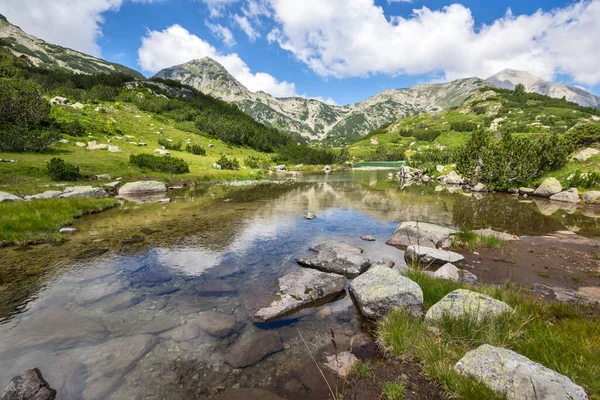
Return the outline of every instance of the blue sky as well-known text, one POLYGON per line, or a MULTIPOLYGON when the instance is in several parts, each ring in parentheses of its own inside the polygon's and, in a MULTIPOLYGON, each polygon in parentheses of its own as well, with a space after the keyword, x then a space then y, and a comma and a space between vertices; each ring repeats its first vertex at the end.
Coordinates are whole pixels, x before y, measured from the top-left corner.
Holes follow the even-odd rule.
POLYGON ((342 105, 363 100, 383 90, 471 76, 485 78, 505 68, 523 69, 546 79, 556 79, 600 94, 600 46, 595 38, 600 37, 600 0, 579 1, 551 0, 504 1, 378 0, 53 0, 0 0, 0 12, 25 30, 45 40, 97 55, 141 71, 148 77, 162 68, 205 56, 216 58, 235 76, 252 90, 264 90, 277 96, 296 95, 319 98, 342 105))

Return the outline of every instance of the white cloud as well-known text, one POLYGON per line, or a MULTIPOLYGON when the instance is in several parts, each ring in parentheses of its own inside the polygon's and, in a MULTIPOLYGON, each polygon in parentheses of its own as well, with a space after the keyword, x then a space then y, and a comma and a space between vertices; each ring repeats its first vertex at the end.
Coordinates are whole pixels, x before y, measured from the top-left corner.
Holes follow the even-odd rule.
POLYGON ((277 26, 266 37, 290 52, 321 76, 345 77, 364 76, 377 73, 393 74, 426 74, 443 72, 447 79, 469 76, 487 77, 505 68, 522 69, 547 79, 558 73, 569 74, 576 82, 593 85, 600 82, 600 56, 597 39, 600 35, 600 0, 584 0, 566 7, 547 12, 539 11, 530 15, 515 16, 509 10, 506 15, 489 25, 477 26, 470 10, 459 3, 437 10, 431 10, 426 7, 418 8, 410 17, 396 17, 386 16, 383 9, 375 5, 373 0, 269 0, 277 26))
POLYGON ((235 39, 232 33, 228 28, 223 26, 219 24, 213 24, 208 21, 204 21, 206 25, 214 36, 221 40, 225 45, 230 47, 235 45, 236 43, 235 39))
POLYGON ((260 37, 260 34, 255 30, 246 16, 241 16, 236 14, 233 17, 234 22, 240 27, 249 38, 250 42, 254 42, 258 38, 260 37))
POLYGON ((210 17, 216 18, 221 17, 225 8, 230 5, 241 0, 199 0, 207 5, 210 13, 210 17))
POLYGON ((212 45, 178 25, 174 25, 162 31, 148 31, 146 36, 142 38, 142 45, 138 51, 139 58, 138 62, 144 71, 155 73, 162 69, 175 65, 185 63, 194 59, 209 57, 220 63, 238 80, 250 90, 255 92, 261 90, 278 97, 296 96, 295 84, 284 81, 279 81, 268 73, 252 73, 249 67, 236 53, 224 54, 217 51, 212 45))

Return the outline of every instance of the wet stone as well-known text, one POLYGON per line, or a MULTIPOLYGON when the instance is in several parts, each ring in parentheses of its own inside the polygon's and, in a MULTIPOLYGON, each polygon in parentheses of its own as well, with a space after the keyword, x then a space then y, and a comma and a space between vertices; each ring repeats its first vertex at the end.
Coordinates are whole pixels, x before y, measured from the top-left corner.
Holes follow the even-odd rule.
POLYGON ((218 279, 210 280, 198 283, 195 287, 196 293, 200 296, 229 296, 234 295, 238 292, 236 289, 226 282, 218 279))
POLYGON ((13 377, 9 385, 2 396, 0 396, 0 400, 53 400, 56 396, 56 391, 49 386, 42 376, 38 369, 33 369, 25 371, 17 376, 13 377))
POLYGON ((145 269, 135 274, 131 279, 132 284, 152 285, 155 284, 169 281, 172 279, 170 274, 166 270, 162 269, 152 268, 154 269, 145 269))
POLYGON ((314 253, 297 259, 298 264, 304 267, 313 268, 325 272, 334 273, 345 276, 349 278, 354 278, 366 271, 369 267, 370 263, 368 259, 362 255, 363 250, 361 248, 344 243, 335 241, 330 241, 317 245, 311 249, 314 253))
POLYGON ((224 357, 225 362, 235 368, 243 368, 251 366, 261 361, 272 354, 283 350, 283 345, 279 333, 275 331, 263 331, 257 330, 245 334, 226 350, 224 357))
POLYGON ((122 243, 126 245, 141 243, 145 241, 144 237, 136 236, 134 237, 122 240, 122 243))
POLYGON ((101 256, 109 251, 107 248, 97 248, 95 249, 90 249, 85 251, 81 253, 76 256, 76 259, 82 259, 93 258, 101 256))
POLYGON ((199 317, 195 321, 199 326, 203 330, 212 336, 219 338, 225 338, 230 336, 244 325, 235 318, 235 317, 219 313, 209 311, 201 313, 199 317))

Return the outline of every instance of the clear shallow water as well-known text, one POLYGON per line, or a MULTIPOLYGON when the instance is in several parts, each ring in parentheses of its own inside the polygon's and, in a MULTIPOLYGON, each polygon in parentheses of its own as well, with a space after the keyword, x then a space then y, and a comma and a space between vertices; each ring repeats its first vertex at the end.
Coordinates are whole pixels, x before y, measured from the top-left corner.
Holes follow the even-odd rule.
POLYGON ((387 257, 402 263, 402 252, 384 244, 401 220, 415 220, 465 228, 492 228, 522 235, 540 235, 568 228, 593 237, 599 232, 595 208, 580 208, 539 200, 523 203, 509 196, 493 195, 480 198, 435 191, 435 185, 404 188, 386 178, 387 172, 357 172, 301 177, 301 183, 245 188, 210 186, 170 194, 174 202, 168 205, 128 203, 119 208, 77 221, 78 234, 62 246, 40 245, 28 249, 10 248, 0 250, 1 275, 5 283, 0 289, 0 387, 5 387, 12 376, 25 369, 39 367, 51 386, 59 391, 59 399, 114 399, 209 398, 230 387, 262 387, 288 398, 324 398, 323 385, 301 339, 300 332, 315 355, 321 358, 329 349, 329 328, 335 331, 341 348, 369 346, 370 338, 360 330, 364 325, 347 295, 331 303, 304 310, 281 321, 256 325, 248 318, 252 310, 271 300, 278 277, 297 268, 295 258, 308 252, 309 247, 326 240, 340 240, 363 247, 372 262, 387 257), (269 330, 278 332, 286 348, 249 368, 234 369, 223 360, 239 340, 269 330), (193 328, 204 310, 234 316, 239 322, 236 333, 222 340, 193 328), (315 221, 306 221, 302 217, 308 210, 318 215, 315 221), (377 242, 363 242, 360 235, 375 235, 377 242), (136 243, 124 244, 122 240, 133 238, 136 243))

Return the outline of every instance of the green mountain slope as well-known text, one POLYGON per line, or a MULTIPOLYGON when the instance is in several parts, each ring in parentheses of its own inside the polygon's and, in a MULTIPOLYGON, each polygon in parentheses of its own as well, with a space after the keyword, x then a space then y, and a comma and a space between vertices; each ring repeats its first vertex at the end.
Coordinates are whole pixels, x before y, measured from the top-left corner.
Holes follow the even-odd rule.
POLYGON ((55 69, 70 72, 84 74, 115 73, 114 72, 127 74, 138 79, 145 79, 142 74, 134 70, 119 64, 111 63, 101 59, 84 54, 80 52, 49 43, 28 34, 15 25, 10 24, 6 18, 0 14, 0 47, 6 48, 13 54, 26 60, 36 66, 49 69, 55 69))

